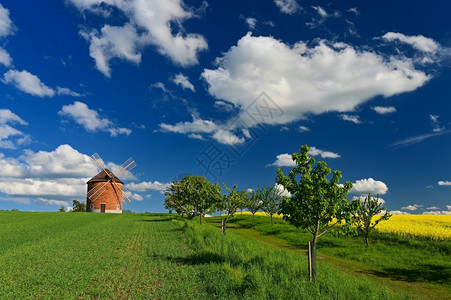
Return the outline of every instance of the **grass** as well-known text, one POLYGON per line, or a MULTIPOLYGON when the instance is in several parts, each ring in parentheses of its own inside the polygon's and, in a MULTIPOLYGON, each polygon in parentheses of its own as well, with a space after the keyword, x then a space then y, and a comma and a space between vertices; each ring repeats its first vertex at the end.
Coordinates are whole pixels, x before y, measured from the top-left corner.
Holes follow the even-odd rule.
POLYGON ((233 232, 224 237, 216 227, 206 225, 200 227, 195 220, 189 221, 172 217, 168 215, 131 214, 46 213, 0 212, 0 299, 46 299, 50 298, 67 299, 104 299, 108 298, 159 299, 404 299, 404 294, 391 291, 382 285, 364 277, 345 274, 325 264, 319 264, 318 280, 314 283, 308 281, 305 257, 266 245, 233 232))
MULTIPOLYGON (((317 249, 320 256, 323 260, 342 269, 367 274, 376 279, 388 279, 381 281, 399 283, 394 286, 408 290, 416 289, 428 297, 435 293, 436 297, 451 298, 451 240, 440 241, 423 238, 415 238, 375 232, 370 239, 371 247, 366 247, 362 237, 337 237, 331 234, 326 234, 319 239, 317 249)), ((271 225, 268 217, 256 216, 254 220, 251 216, 242 216, 238 216, 229 220, 229 224, 237 232, 249 236, 276 247, 299 251, 306 252, 307 242, 312 236, 307 231, 296 228, 280 219, 275 219, 275 224, 271 225)), ((214 224, 219 222, 218 218, 213 218, 208 220, 214 224)))

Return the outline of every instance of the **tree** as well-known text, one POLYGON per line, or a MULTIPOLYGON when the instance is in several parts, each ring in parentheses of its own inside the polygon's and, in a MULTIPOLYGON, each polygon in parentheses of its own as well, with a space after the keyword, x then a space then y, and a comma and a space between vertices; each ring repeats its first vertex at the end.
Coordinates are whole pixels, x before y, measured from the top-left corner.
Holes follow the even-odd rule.
POLYGON ((280 210, 285 220, 297 227, 305 228, 312 234, 311 251, 312 264, 309 268, 310 279, 315 279, 316 273, 316 243, 319 237, 344 220, 345 222, 343 229, 351 229, 354 221, 353 217, 360 206, 358 201, 349 202, 346 198, 347 194, 352 187, 352 183, 348 181, 343 185, 339 185, 339 180, 342 176, 341 171, 335 170, 333 173, 324 161, 320 161, 314 166, 316 160, 308 155, 309 147, 305 145, 300 148, 300 153, 293 153, 292 158, 296 165, 286 177, 280 167, 277 171, 276 182, 282 186, 293 195, 289 198, 285 198, 280 205, 280 210), (327 177, 332 173, 330 181, 327 177), (296 177, 300 177, 298 182, 296 177))
POLYGON ((365 241, 367 248, 369 245, 369 239, 370 231, 376 227, 381 221, 388 220, 392 215, 387 211, 377 219, 374 218, 375 216, 380 214, 386 208, 381 205, 383 204, 380 200, 378 194, 376 198, 371 196, 371 194, 368 194, 361 203, 359 210, 357 211, 357 215, 355 216, 357 225, 359 230, 364 232, 365 236, 365 241))
POLYGON ((222 199, 221 188, 217 183, 213 185, 205 177, 195 176, 187 176, 181 181, 176 181, 167 189, 165 203, 165 207, 168 209, 174 209, 178 212, 185 213, 190 217, 196 216, 200 216, 200 224, 203 224, 203 218, 207 212, 214 212, 215 205, 222 199))
POLYGON ((86 212, 86 204, 78 201, 77 200, 73 200, 73 207, 72 212, 86 212))
POLYGON ((262 206, 262 199, 261 201, 262 196, 261 193, 260 188, 256 191, 253 190, 249 193, 249 197, 245 200, 247 200, 246 208, 252 213, 253 217, 254 218, 255 218, 255 214, 262 206))
POLYGON ((59 208, 59 212, 65 212, 66 211, 64 206, 62 206, 59 208))
POLYGON ((175 210, 179 214, 183 216, 184 214, 188 215, 193 212, 194 208, 182 197, 181 186, 182 182, 179 180, 173 180, 170 186, 166 188, 164 205, 165 209, 171 210, 175 210))
POLYGON ((225 236, 226 233, 226 226, 229 218, 233 216, 239 208, 241 200, 241 192, 236 190, 237 185, 234 185, 232 189, 228 188, 226 184, 224 183, 223 182, 224 188, 228 191, 229 195, 223 195, 221 200, 218 204, 218 208, 223 211, 227 213, 226 217, 223 219, 222 224, 222 231, 225 236))
POLYGON ((278 213, 279 209, 279 206, 283 196, 282 197, 282 192, 276 185, 274 186, 264 186, 261 188, 262 202, 262 210, 270 216, 272 226, 274 224, 273 217, 273 215, 278 213))
POLYGON ((240 190, 238 191, 239 197, 239 204, 238 208, 240 209, 241 213, 241 215, 243 215, 243 211, 246 207, 249 200, 250 194, 248 191, 244 190, 240 190))

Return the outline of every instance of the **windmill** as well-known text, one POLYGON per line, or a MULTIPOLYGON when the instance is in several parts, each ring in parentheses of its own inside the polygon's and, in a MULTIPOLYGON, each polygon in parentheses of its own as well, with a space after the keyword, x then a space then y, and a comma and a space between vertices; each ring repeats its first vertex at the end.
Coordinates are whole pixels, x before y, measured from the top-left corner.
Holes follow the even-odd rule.
MULTIPOLYGON (((130 198, 127 195, 127 191, 125 190, 124 183, 112 172, 106 168, 106 165, 97 153, 96 153, 91 156, 93 159, 101 169, 101 171, 87 182, 87 201, 86 203, 87 211, 91 212, 112 213, 122 213, 122 206, 123 196, 125 196, 128 201, 131 202, 130 198)), ((137 165, 131 157, 121 165, 117 175, 119 175, 129 171, 137 165)))

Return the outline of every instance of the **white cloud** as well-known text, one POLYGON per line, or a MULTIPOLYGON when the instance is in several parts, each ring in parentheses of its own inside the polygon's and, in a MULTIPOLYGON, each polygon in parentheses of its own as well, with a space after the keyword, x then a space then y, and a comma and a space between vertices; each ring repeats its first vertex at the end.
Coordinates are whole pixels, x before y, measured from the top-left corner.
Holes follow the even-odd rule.
POLYGON ((0 47, 0 64, 2 64, 7 67, 10 67, 12 64, 12 59, 10 55, 7 51, 0 47))
POLYGON ((188 77, 181 73, 180 73, 176 75, 172 80, 174 83, 180 86, 184 89, 188 89, 192 91, 192 92, 196 92, 195 91, 194 85, 190 82, 188 77))
MULTIPOLYGON (((363 202, 367 197, 369 195, 363 195, 359 196, 355 196, 354 195, 353 200, 359 199, 363 202)), ((378 199, 378 203, 380 204, 384 204, 385 202, 385 200, 379 197, 378 199)), ((372 195, 371 197, 375 199, 377 199, 377 197, 375 197, 372 195)))
POLYGON ((135 27, 130 24, 126 24, 123 26, 114 26, 104 25, 100 33, 95 29, 88 32, 80 32, 81 36, 91 43, 89 48, 90 56, 95 60, 97 69, 102 72, 105 76, 110 77, 111 75, 111 71, 109 63, 111 59, 116 58, 123 59, 138 64, 141 62, 141 54, 137 52, 139 38, 135 27))
POLYGON ((310 128, 309 128, 305 126, 299 126, 299 131, 302 132, 306 132, 310 131, 310 128))
POLYGON ((451 186, 451 181, 438 181, 438 185, 443 186, 451 186))
POLYGON ((349 8, 347 11, 356 15, 360 15, 360 13, 356 7, 352 8, 349 8))
POLYGON ((292 159, 292 155, 285 153, 286 154, 281 154, 276 156, 276 161, 272 162, 274 163, 268 165, 268 166, 285 167, 292 167, 296 166, 296 164, 294 160, 292 159))
MULTIPOLYGON (((9 17, 9 10, 7 9, 0 3, 0 38, 3 38, 14 33, 15 28, 10 18, 9 17)), ((12 59, 10 55, 6 50, 1 47, 0 48, 0 64, 2 64, 7 67, 10 67, 12 64, 12 59)))
POLYGON ((201 134, 208 134, 217 141, 222 144, 228 145, 232 145, 241 144, 245 142, 245 137, 239 137, 224 125, 219 125, 214 122, 210 120, 205 120, 192 116, 193 121, 179 122, 174 125, 163 123, 159 124, 160 130, 162 132, 170 132, 184 134, 191 138, 198 139, 205 139, 201 134))
POLYGON ((244 110, 250 106, 259 94, 263 91, 276 103, 283 113, 281 117, 256 120, 260 123, 275 124, 286 124, 300 119, 309 113, 318 114, 331 111, 345 112, 354 110, 356 106, 378 95, 389 97, 396 94, 412 91, 426 83, 431 77, 416 69, 410 59, 389 57, 378 54, 370 50, 362 50, 343 44, 337 49, 329 45, 327 41, 320 41, 315 46, 308 48, 304 42, 298 42, 293 47, 271 37, 255 37, 248 34, 239 40, 237 45, 232 47, 221 57, 217 59, 218 69, 204 69, 202 76, 207 82, 209 94, 216 98, 227 101, 242 109, 242 117, 248 124, 255 125, 256 121, 250 118, 244 110), (296 45, 305 45, 301 48, 296 45))
POLYGON ((2 81, 7 84, 12 84, 18 89, 26 93, 30 94, 34 96, 43 97, 52 97, 55 95, 55 91, 47 86, 36 76, 25 70, 21 71, 13 70, 8 70, 3 76, 2 81))
POLYGON ((426 211, 421 214, 425 215, 451 215, 451 210, 447 210, 449 211, 426 211))
POLYGON ((102 16, 107 17, 111 8, 117 9, 125 15, 127 20, 122 26, 104 25, 100 33, 95 29, 80 32, 90 43, 90 55, 96 62, 96 67, 106 76, 111 76, 110 61, 115 58, 127 60, 138 64, 141 60, 140 49, 153 44, 161 54, 171 59, 173 63, 183 66, 190 66, 198 63, 198 53, 209 48, 203 35, 188 33, 184 33, 182 26, 183 21, 194 18, 195 14, 187 9, 182 0, 167 0, 163 2, 156 0, 145 1, 139 0, 67 0, 83 12, 87 11, 102 16))
POLYGON ((386 114, 393 113, 397 111, 395 107, 393 106, 375 106, 371 108, 379 114, 386 114))
MULTIPOLYGON (((86 182, 98 172, 95 162, 87 155, 80 153, 68 144, 58 146, 54 151, 40 151, 36 152, 29 150, 24 151, 24 154, 17 158, 7 157, 0 153, 0 193, 4 195, 0 200, 13 201, 27 204, 32 203, 40 205, 48 205, 59 206, 63 205, 67 207, 71 206, 71 200, 76 199, 83 202, 86 198, 86 182)), ((106 165, 113 170, 117 165, 108 161, 106 165)), ((132 195, 135 200, 139 200, 140 195, 132 195)))
POLYGON ((30 140, 29 136, 25 134, 21 131, 11 126, 16 124, 25 125, 29 124, 17 115, 8 109, 0 109, 0 148, 11 149, 15 149, 18 145, 22 145, 27 144, 30 140))
POLYGON ((411 205, 407 205, 406 207, 401 207, 402 210, 406 210, 413 211, 418 210, 416 209, 421 208, 424 206, 422 205, 415 204, 411 205))
POLYGON ((382 36, 382 38, 388 41, 393 41, 397 40, 410 45, 414 48, 420 51, 428 53, 434 53, 438 51, 440 47, 438 43, 436 43, 433 39, 422 36, 424 35, 411 36, 407 36, 400 33, 389 32, 382 36))
POLYGON ((245 21, 249 28, 250 29, 252 30, 255 29, 257 21, 255 18, 249 17, 244 19, 246 20, 245 21))
MULTIPOLYGON (((45 85, 39 78, 39 77, 25 70, 20 71, 14 70, 10 70, 3 74, 2 81, 6 84, 10 84, 14 86, 18 89, 24 92, 34 96, 43 97, 53 97, 56 95, 66 95, 78 97, 83 96, 67 88, 61 87, 57 87, 56 91, 53 89, 45 85)), ((0 60, 1 58, 1 48, 0 50, 0 60)))
POLYGON ((428 210, 438 210, 441 208, 434 206, 430 207, 427 207, 428 210))
POLYGON ((335 12, 331 14, 325 11, 325 9, 319 6, 311 6, 311 8, 317 12, 319 16, 319 18, 312 18, 311 21, 306 23, 306 25, 312 28, 316 27, 324 23, 324 21, 328 18, 335 17, 339 17, 342 15, 337 11, 335 11, 335 12))
POLYGON ((445 130, 445 127, 443 126, 441 126, 441 124, 439 120, 440 115, 434 115, 430 114, 429 117, 431 121, 433 128, 433 132, 441 132, 445 130))
POLYGON ((150 190, 161 191, 165 191, 168 186, 170 186, 170 183, 161 183, 157 181, 152 182, 142 181, 144 182, 136 183, 133 182, 126 185, 126 188, 132 191, 143 192, 149 191, 150 190))
POLYGON ((276 5, 280 10, 283 13, 292 15, 293 14, 300 10, 301 8, 297 2, 296 0, 274 0, 274 1, 276 5))
POLYGON ((127 135, 131 134, 131 130, 127 128, 121 128, 115 127, 111 121, 105 118, 100 117, 97 111, 91 109, 84 103, 76 101, 72 104, 68 105, 64 105, 58 113, 59 115, 68 117, 74 120, 78 124, 82 126, 89 132, 95 132, 100 131, 109 132, 112 137, 122 134, 127 135))
POLYGON ((322 157, 323 158, 339 158, 340 156, 339 154, 327 151, 322 150, 317 148, 313 146, 314 147, 310 147, 309 154, 309 155, 314 156, 318 156, 318 155, 322 157))
POLYGON ((369 179, 364 179, 358 180, 354 183, 350 193, 367 194, 369 193, 374 194, 383 194, 387 193, 388 189, 387 185, 384 182, 375 180, 372 178, 367 178, 369 179))
POLYGON ((407 138, 391 145, 397 147, 403 147, 408 146, 419 143, 431 138, 440 136, 447 133, 451 133, 451 130, 443 130, 441 131, 423 134, 408 138, 407 138))
POLYGON ((286 190, 284 186, 280 184, 277 184, 277 182, 274 186, 280 193, 281 196, 291 197, 293 195, 287 190, 286 190))
POLYGON ((341 114, 340 117, 342 120, 352 122, 356 124, 360 124, 361 122, 359 118, 359 116, 355 115, 341 114))
POLYGON ((410 215, 410 213, 398 210, 394 210, 389 212, 393 215, 410 215))
POLYGON ((131 191, 124 191, 124 193, 128 198, 129 199, 132 201, 142 201, 144 199, 140 194, 129 192, 131 191))
POLYGON ((1 3, 0 5, 0 38, 2 38, 7 36, 13 34, 14 30, 14 26, 10 18, 9 17, 9 10, 5 8, 1 3))

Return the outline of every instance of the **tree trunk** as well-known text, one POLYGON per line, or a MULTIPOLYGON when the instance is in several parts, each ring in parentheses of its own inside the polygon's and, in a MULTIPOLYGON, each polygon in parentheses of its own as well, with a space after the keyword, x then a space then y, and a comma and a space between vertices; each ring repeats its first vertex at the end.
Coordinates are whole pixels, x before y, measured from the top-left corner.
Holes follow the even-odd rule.
POLYGON ((270 214, 271 222, 272 225, 274 225, 273 218, 273 214, 270 214))
POLYGON ((367 248, 369 245, 369 231, 366 231, 365 236, 365 241, 367 248))
POLYGON ((315 281, 316 277, 316 241, 309 241, 308 244, 308 259, 309 277, 310 281, 315 281))
POLYGON ((253 218, 254 220, 255 218, 255 212, 252 212, 253 218))
POLYGON ((226 219, 222 219, 221 222, 221 226, 222 234, 225 235, 226 235, 226 225, 227 221, 226 219))
POLYGON ((200 214, 200 223, 202 226, 203 222, 203 216, 204 215, 200 214))

